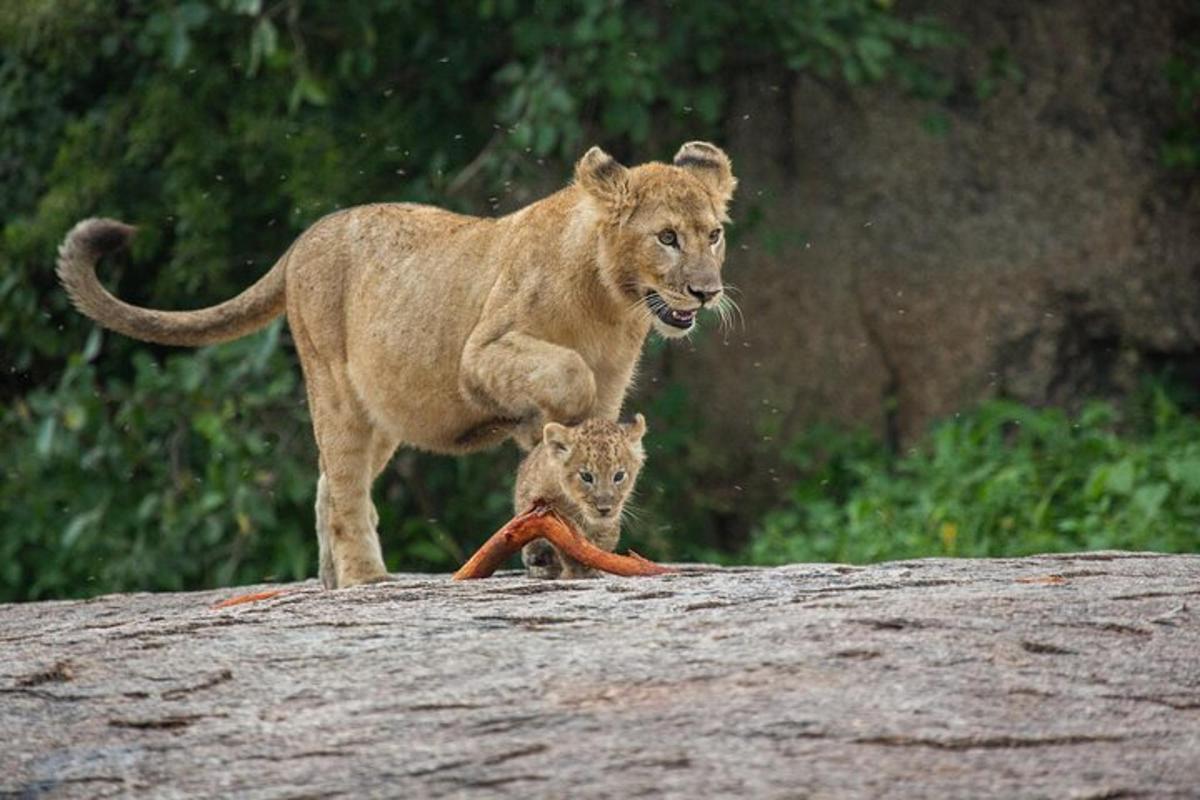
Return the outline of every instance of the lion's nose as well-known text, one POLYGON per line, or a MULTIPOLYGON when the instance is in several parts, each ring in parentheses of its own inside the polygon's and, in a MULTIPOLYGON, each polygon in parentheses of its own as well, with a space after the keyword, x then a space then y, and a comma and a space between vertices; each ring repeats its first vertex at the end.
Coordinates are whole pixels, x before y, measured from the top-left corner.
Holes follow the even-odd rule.
POLYGON ((704 306, 721 292, 720 286, 715 288, 709 287, 696 287, 688 284, 687 289, 688 293, 700 301, 704 306))

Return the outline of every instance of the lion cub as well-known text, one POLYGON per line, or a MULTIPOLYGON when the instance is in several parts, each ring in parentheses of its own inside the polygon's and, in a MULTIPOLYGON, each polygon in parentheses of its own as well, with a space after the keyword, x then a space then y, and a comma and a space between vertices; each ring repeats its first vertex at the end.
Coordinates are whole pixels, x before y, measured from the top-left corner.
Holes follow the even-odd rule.
MULTIPOLYGON (((600 419, 590 419, 573 428, 550 422, 544 426, 542 442, 533 449, 519 467, 514 495, 515 513, 523 513, 537 499, 545 500, 562 516, 572 522, 589 541, 607 551, 615 550, 620 534, 620 519, 624 504, 632 490, 645 457, 642 440, 646 430, 645 418, 639 413, 631 423, 618 423, 600 419)), ((537 539, 524 547, 522 557, 528 576, 551 579, 593 577, 595 571, 560 553, 545 539, 537 539)))

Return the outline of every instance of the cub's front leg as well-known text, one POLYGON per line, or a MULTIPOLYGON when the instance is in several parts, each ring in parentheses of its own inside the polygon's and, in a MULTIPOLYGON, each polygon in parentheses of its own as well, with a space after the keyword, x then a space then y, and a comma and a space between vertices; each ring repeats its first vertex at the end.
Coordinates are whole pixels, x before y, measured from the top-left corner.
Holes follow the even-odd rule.
POLYGON ((593 371, 577 351, 516 331, 510 331, 495 338, 477 331, 468 341, 463 357, 460 385, 467 397, 478 405, 503 417, 521 419, 523 423, 513 436, 523 448, 528 449, 540 441, 542 425, 548 421, 575 424, 592 415, 596 404, 597 388, 593 371))
POLYGON ((537 539, 525 545, 522 551, 522 562, 528 577, 543 579, 557 579, 562 575, 564 563, 561 556, 553 545, 543 539, 537 539))
MULTIPOLYGON (((554 553, 558 561, 558 569, 555 574, 549 577, 565 579, 596 578, 600 576, 599 572, 559 552, 553 546, 546 543, 554 553)), ((583 529, 584 536, 593 544, 602 549, 612 553, 615 549, 620 535, 620 528, 619 524, 613 527, 599 528, 593 525, 583 529)))

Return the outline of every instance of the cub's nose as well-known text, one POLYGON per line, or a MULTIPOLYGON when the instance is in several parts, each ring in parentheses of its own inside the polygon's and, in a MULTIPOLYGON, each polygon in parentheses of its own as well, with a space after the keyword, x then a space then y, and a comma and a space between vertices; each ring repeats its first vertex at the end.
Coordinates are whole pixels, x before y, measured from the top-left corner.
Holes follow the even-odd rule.
POLYGON ((707 286, 698 287, 690 285, 686 287, 689 294, 699 300, 702 305, 706 305, 722 291, 720 286, 715 287, 707 286))
POLYGON ((608 516, 612 511, 612 505, 597 505, 596 508, 597 512, 602 516, 608 516))

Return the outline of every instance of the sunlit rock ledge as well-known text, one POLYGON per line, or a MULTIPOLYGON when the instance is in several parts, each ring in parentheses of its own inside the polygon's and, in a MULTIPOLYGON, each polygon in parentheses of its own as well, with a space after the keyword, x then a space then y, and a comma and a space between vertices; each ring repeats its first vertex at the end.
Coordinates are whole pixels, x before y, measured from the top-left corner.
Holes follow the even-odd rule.
POLYGON ((456 584, 444 576, 400 575, 391 583, 334 593, 309 583, 188 593, 113 595, 89 600, 0 606, 0 797, 213 796, 228 797, 439 796, 540 797, 1185 797, 1200 787, 1200 557, 1108 552, 989 560, 918 560, 861 567, 804 564, 771 569, 696 570, 659 578, 534 583, 514 574, 456 584), (215 610, 219 600, 270 588, 279 595, 215 610))

